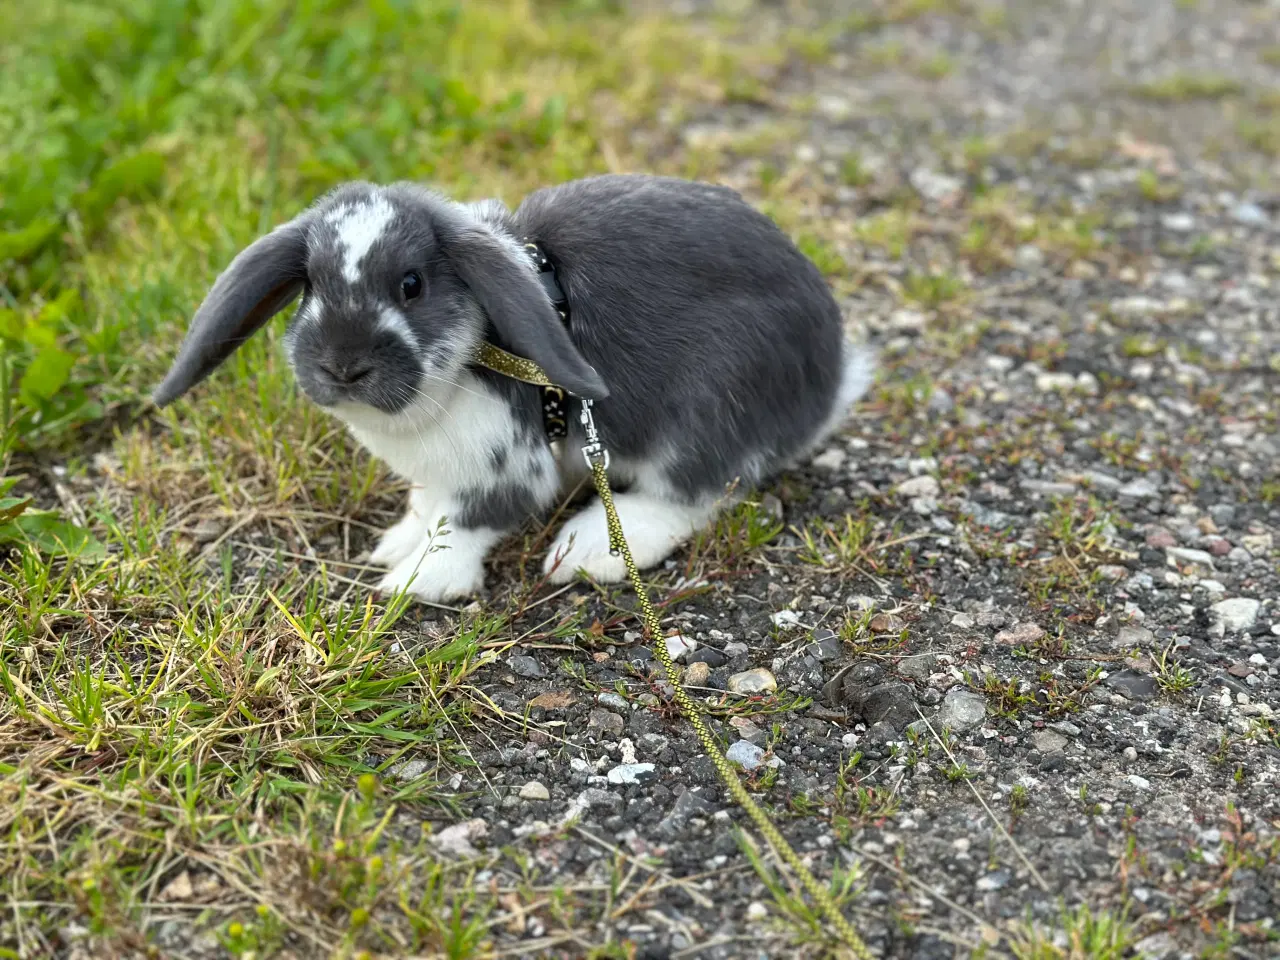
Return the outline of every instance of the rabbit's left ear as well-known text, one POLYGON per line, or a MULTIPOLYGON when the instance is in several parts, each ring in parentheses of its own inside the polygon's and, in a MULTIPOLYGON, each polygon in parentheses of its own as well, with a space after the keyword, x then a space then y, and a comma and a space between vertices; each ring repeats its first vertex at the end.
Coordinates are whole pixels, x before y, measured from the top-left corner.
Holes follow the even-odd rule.
POLYGON ((263 236, 241 252, 218 278, 194 317, 181 349, 164 380, 153 394, 153 403, 162 407, 176 400, 208 376, 255 332, 290 303, 302 289, 306 280, 307 233, 310 217, 305 214, 263 236))
POLYGON ((582 399, 603 400, 610 392, 599 374, 577 349, 545 292, 530 261, 525 260, 518 247, 505 243, 485 228, 468 224, 444 232, 441 238, 443 248, 460 277, 479 301, 496 330, 519 354, 537 363, 552 381, 582 399))

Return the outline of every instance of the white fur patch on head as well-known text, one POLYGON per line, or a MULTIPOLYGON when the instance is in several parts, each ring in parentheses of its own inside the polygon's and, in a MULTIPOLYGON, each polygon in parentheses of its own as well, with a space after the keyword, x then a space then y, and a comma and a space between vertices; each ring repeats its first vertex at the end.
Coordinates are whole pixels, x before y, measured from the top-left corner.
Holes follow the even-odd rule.
POLYGON ((417 339, 405 316, 395 307, 385 306, 380 309, 378 323, 380 328, 398 335, 410 349, 417 349, 417 339))
POLYGON ((321 304, 317 298, 313 297, 306 301, 297 313, 294 321, 287 329, 283 341, 286 357, 292 362, 295 354, 298 328, 302 324, 315 324, 319 322, 321 314, 321 304))
POLYGON ((325 219, 335 227, 339 241, 344 248, 343 275, 349 284, 359 281, 359 264, 386 229, 394 214, 392 206, 381 196, 375 195, 368 200, 357 204, 344 204, 328 214, 325 219))

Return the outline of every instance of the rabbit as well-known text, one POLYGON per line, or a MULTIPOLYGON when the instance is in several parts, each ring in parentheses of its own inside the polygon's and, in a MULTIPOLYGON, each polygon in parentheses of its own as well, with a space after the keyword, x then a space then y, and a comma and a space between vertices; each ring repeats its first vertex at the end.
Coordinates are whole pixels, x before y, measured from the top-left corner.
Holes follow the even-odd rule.
MULTIPOLYGON (((834 432, 874 380, 876 352, 844 335, 840 309, 820 271, 773 222, 727 186, 647 174, 608 174, 537 189, 513 211, 496 199, 464 204, 418 184, 348 182, 241 251, 213 284, 153 402, 166 406, 204 380, 248 337, 302 294, 283 338, 284 353, 302 393, 343 422, 357 441, 410 484, 407 512, 380 538, 369 560, 386 571, 378 587, 438 604, 484 593, 487 554, 529 517, 544 513, 587 474, 581 401, 588 398, 605 448, 618 515, 638 567, 656 567, 746 491, 803 460, 834 432), (559 455, 546 438, 540 388, 480 365, 473 359, 483 340, 537 364, 568 393, 568 434, 559 455), (568 303, 568 318, 559 316, 526 241, 547 258, 568 303)), ((595 497, 559 530, 542 566, 550 584, 566 584, 582 571, 604 584, 624 579, 623 559, 611 552, 603 505, 595 497)))

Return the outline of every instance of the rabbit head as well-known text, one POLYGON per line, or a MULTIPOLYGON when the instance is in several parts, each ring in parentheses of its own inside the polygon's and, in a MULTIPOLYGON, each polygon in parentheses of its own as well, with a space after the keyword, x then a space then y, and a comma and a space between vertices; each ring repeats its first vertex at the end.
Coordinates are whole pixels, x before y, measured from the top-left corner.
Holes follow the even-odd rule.
POLYGON ((576 395, 600 400, 608 392, 594 368, 577 352, 539 281, 532 261, 511 237, 495 230, 470 208, 413 185, 377 186, 357 181, 334 190, 293 220, 281 225, 243 250, 218 278, 196 314, 178 356, 153 398, 157 406, 167 405, 201 382, 268 320, 302 295, 285 337, 285 350, 300 387, 316 403, 340 413, 358 408, 395 416, 437 385, 450 383, 484 337, 534 361, 554 380, 576 395))

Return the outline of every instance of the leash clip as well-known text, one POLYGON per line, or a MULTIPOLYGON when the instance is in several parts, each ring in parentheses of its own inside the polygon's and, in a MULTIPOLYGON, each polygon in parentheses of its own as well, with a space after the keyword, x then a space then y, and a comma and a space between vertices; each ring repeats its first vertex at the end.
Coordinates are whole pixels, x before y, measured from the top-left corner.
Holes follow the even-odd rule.
POLYGON ((580 420, 584 427, 587 442, 581 449, 585 460, 589 469, 594 469, 597 463, 602 463, 606 471, 611 463, 608 450, 604 447, 595 424, 592 409, 593 400, 583 398, 580 420))

